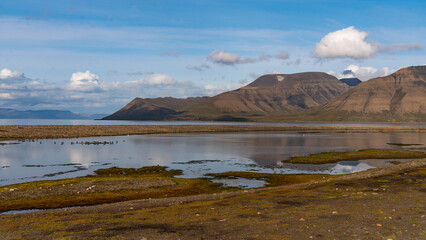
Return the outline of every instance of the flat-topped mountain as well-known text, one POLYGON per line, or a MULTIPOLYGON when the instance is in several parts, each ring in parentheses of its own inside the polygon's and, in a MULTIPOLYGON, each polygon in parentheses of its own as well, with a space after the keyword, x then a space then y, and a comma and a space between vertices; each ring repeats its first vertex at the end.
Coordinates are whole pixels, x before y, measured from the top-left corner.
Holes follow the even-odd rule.
POLYGON ((189 105, 196 103, 203 100, 207 99, 207 97, 198 97, 182 99, 169 97, 163 98, 135 98, 124 107, 113 114, 102 119, 105 120, 164 120, 168 119, 177 114, 181 113, 182 109, 189 105))
POLYGON ((186 99, 166 98, 145 99, 137 98, 115 113, 105 118, 109 120, 250 120, 254 117, 257 118, 269 115, 281 115, 300 111, 321 105, 339 96, 350 88, 334 77, 325 73, 317 72, 305 72, 307 73, 285 74, 273 74, 260 77, 248 85, 237 90, 226 92, 210 98, 190 98, 186 99))
POLYGON ((325 73, 317 72, 305 72, 307 73, 285 74, 274 74, 261 76, 253 82, 246 86, 236 90, 223 93, 192 105, 188 106, 182 116, 195 119, 226 120, 230 120, 234 117, 238 120, 242 118, 260 117, 267 115, 280 115, 302 111, 325 103, 339 96, 350 88, 334 77, 325 73))
POLYGON ((384 77, 375 78, 362 83, 357 86, 352 88, 341 96, 314 110, 309 113, 314 119, 327 120, 358 121, 426 121, 426 66, 416 66, 403 68, 392 74, 384 77))
POLYGON ((360 79, 356 78, 343 78, 341 79, 340 80, 340 81, 348 85, 349 86, 354 87, 352 86, 356 86, 362 82, 360 79))
POLYGON ((291 74, 274 74, 261 76, 253 82, 237 90, 222 93, 213 97, 192 98, 184 99, 166 98, 144 99, 136 98, 120 110, 104 119, 127 120, 204 120, 265 121, 376 121, 415 121, 426 122, 426 65, 403 68, 388 76, 371 79, 351 87, 334 77, 325 73, 317 72, 311 72, 291 74))

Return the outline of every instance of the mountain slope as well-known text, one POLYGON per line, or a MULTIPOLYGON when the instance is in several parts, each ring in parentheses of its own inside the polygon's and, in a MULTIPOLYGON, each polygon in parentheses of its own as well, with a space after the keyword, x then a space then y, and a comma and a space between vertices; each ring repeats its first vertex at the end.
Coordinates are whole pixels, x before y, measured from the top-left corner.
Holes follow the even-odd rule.
POLYGON ((370 80, 352 88, 341 96, 322 106, 309 112, 312 119, 323 120, 362 121, 426 121, 426 66, 417 66, 411 67, 403 68, 388 76, 376 78, 370 80))
POLYGON ((191 105, 185 108, 180 118, 208 120, 243 120, 243 118, 260 118, 270 115, 284 115, 301 111, 318 106, 331 100, 345 92, 349 87, 334 77, 325 73, 315 72, 306 72, 308 73, 264 75, 245 87, 232 91, 223 93, 198 103, 191 105))
POLYGON ((181 99, 169 97, 165 98, 136 98, 134 99, 121 109, 111 115, 108 116, 102 119, 105 120, 164 120, 172 118, 172 116, 179 114, 185 106, 196 103, 202 101, 206 99, 206 97, 200 97, 181 99))

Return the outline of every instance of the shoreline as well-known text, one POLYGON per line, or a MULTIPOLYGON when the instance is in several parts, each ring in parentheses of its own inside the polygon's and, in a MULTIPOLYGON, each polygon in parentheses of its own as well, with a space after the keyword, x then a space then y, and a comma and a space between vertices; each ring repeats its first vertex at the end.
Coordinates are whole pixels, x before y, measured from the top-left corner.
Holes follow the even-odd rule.
POLYGON ((78 138, 87 137, 115 136, 130 135, 161 134, 187 134, 226 133, 261 132, 298 131, 381 131, 385 132, 404 131, 426 132, 426 127, 400 126, 287 126, 265 125, 255 126, 257 125, 2 125, 0 128, 0 141, 13 140, 38 139, 78 138))
POLYGON ((249 236, 262 236, 262 239, 277 239, 277 236, 286 236, 286 239, 306 239, 316 236, 339 239, 416 239, 424 235, 424 225, 426 219, 422 210, 424 193, 424 176, 426 169, 426 158, 380 169, 376 169, 312 182, 292 185, 209 194, 136 200, 67 209, 56 209, 34 212, 0 215, 0 239, 21 238, 56 238, 85 239, 89 237, 97 237, 103 239, 116 238, 133 239, 144 235, 148 239, 198 239, 202 236, 208 238, 241 239, 242 234, 249 236), (346 224, 339 224, 343 218, 346 224))

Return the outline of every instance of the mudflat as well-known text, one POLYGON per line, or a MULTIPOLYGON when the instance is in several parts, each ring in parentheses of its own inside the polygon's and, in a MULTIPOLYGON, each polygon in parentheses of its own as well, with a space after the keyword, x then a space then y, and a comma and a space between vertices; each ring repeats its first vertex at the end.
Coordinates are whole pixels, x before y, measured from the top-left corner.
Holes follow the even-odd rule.
POLYGON ((426 194, 426 158, 384 168, 342 176, 337 178, 296 185, 235 192, 197 195, 191 196, 138 200, 70 209, 56 210, 10 215, 0 215, 0 239, 162 239, 345 239, 422 239, 426 233, 426 210, 424 201, 426 194))
MULTIPOLYGON (((135 170, 114 168, 101 170, 94 176, 60 180, 23 183, 16 186, 3 186, 0 193, 0 206, 4 210, 42 208, 47 204, 46 208, 88 205, 92 206, 14 214, 0 215, 0 239, 281 239, 423 239, 426 235, 426 209, 424 201, 426 194, 426 158, 378 169, 340 176, 259 175, 244 173, 227 173, 234 176, 270 178, 271 187, 251 190, 221 189, 204 179, 179 179, 172 177, 179 173, 158 167, 135 170)), ((29 139, 124 135, 131 134, 230 132, 334 130, 339 131, 426 131, 420 127, 332 127, 328 126, 314 127, 262 126, 0 126, 1 139, 29 139)))
POLYGON ((107 136, 130 135, 151 134, 174 133, 216 133, 249 132, 272 131, 324 131, 328 130, 341 131, 409 131, 426 132, 426 127, 406 126, 385 126, 381 127, 377 126, 291 126, 257 125, 169 125, 160 126, 140 125, 120 125, 108 126, 74 125, 57 125, 53 126, 27 125, 12 125, 10 126, 0 126, 0 140, 23 139, 69 138, 89 137, 98 136, 107 136))

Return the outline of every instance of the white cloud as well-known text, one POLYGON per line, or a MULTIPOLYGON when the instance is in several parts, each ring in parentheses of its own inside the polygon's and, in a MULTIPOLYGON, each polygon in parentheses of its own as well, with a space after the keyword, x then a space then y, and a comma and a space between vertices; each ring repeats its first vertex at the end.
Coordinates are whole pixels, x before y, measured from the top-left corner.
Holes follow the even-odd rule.
POLYGON ((239 62, 241 59, 240 55, 233 53, 228 53, 223 50, 221 51, 217 50, 213 50, 207 57, 207 59, 215 63, 217 63, 227 65, 232 65, 239 62))
POLYGON ((275 58, 284 60, 289 58, 289 54, 286 52, 282 52, 278 54, 275 56, 275 58))
POLYGON ((208 84, 204 86, 203 93, 209 96, 213 96, 223 92, 230 91, 236 89, 240 87, 240 85, 233 85, 229 84, 225 86, 226 85, 219 84, 215 85, 211 84, 208 84))
POLYGON ((14 97, 9 93, 0 93, 0 99, 14 99, 14 97))
POLYGON ((67 87, 69 90, 78 91, 88 92, 93 91, 100 90, 101 85, 102 81, 98 75, 94 74, 89 71, 85 71, 87 72, 79 72, 73 73, 70 79, 70 83, 67 87))
POLYGON ((322 38, 320 42, 316 44, 314 51, 314 56, 321 58, 336 58, 347 57, 357 59, 367 58, 374 57, 378 51, 377 47, 370 43, 365 41, 365 40, 369 34, 367 32, 363 32, 359 31, 352 26, 328 34, 322 38))
POLYGON ((343 72, 339 73, 340 72, 337 73, 333 71, 328 72, 328 74, 332 75, 340 79, 343 78, 358 78, 363 81, 365 81, 373 78, 378 77, 386 76, 391 74, 396 71, 386 67, 385 67, 381 69, 377 69, 373 67, 368 66, 364 67, 362 67, 355 65, 350 65, 346 68, 345 68, 343 72))
POLYGON ((240 54, 225 52, 225 50, 218 51, 220 50, 214 50, 207 56, 207 60, 211 61, 218 64, 225 65, 243 64, 259 62, 260 61, 269 60, 272 56, 268 55, 262 53, 259 57, 255 58, 241 58, 240 54))
POLYGON ((145 85, 172 85, 176 83, 175 79, 170 76, 166 74, 153 74, 146 78, 142 78, 138 80, 138 83, 145 85))
POLYGON ((185 67, 189 70, 201 71, 204 71, 211 68, 210 67, 208 64, 201 64, 199 65, 189 65, 185 67))
POLYGON ((333 32, 329 33, 321 39, 320 43, 317 43, 314 49, 314 55, 319 58, 345 58, 362 59, 375 57, 377 53, 382 52, 391 53, 397 51, 405 51, 420 50, 424 47, 419 43, 414 42, 412 43, 399 43, 387 45, 383 45, 378 43, 373 43, 366 41, 366 39, 370 33, 359 31, 352 26, 333 32))
POLYGON ((17 78, 24 78, 24 74, 21 72, 17 71, 13 71, 7 68, 3 68, 5 69, 0 70, 0 79, 4 79, 17 78))

